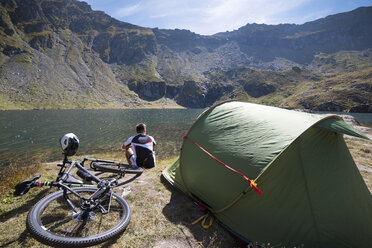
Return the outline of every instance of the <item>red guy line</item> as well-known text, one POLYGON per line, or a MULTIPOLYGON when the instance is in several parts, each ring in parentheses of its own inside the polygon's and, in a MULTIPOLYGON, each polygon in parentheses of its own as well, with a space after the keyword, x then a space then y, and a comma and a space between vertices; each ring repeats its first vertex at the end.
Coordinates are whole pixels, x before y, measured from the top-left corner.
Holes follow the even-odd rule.
POLYGON ((215 157, 210 153, 198 144, 189 138, 190 137, 184 136, 183 139, 187 139, 189 140, 198 147, 204 152, 214 159, 216 161, 225 167, 238 174, 244 178, 257 193, 261 195, 262 193, 252 182, 249 178, 240 172, 232 168, 221 161, 215 157))

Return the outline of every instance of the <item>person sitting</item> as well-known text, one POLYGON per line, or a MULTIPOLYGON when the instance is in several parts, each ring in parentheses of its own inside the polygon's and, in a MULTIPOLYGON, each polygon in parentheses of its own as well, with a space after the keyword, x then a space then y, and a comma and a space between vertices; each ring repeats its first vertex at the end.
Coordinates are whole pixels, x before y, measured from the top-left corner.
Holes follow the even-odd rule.
POLYGON ((134 168, 142 167, 146 168, 150 168, 155 167, 155 153, 154 149, 156 145, 156 143, 153 137, 146 134, 146 125, 143 123, 138 123, 136 129, 137 135, 129 137, 123 144, 121 148, 125 149, 125 153, 128 163, 134 168))

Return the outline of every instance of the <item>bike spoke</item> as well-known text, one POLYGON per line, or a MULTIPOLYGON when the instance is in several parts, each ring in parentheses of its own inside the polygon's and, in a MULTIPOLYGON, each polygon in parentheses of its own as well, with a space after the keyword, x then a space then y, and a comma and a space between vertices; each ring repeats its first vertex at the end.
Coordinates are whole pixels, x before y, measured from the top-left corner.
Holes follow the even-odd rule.
MULTIPOLYGON (((39 226, 38 232, 49 242, 51 237, 54 240, 52 244, 61 245, 60 241, 66 244, 75 245, 75 241, 85 245, 90 242, 93 244, 97 241, 96 237, 101 234, 100 239, 104 240, 110 237, 114 230, 123 230, 123 218, 127 218, 130 214, 130 210, 126 202, 116 194, 106 193, 107 194, 96 196, 99 198, 93 198, 89 201, 83 202, 76 195, 68 194, 68 198, 77 209, 73 210, 66 200, 66 195, 61 192, 56 192, 53 197, 45 200, 43 205, 39 205, 39 212, 35 212, 37 216, 38 221, 31 221, 27 223, 35 226, 39 226), (95 203, 99 200, 99 205, 95 203), (73 241, 69 238, 74 237, 73 241)), ((88 198, 94 194, 97 190, 88 188, 78 188, 75 192, 83 197, 88 198)), ((124 226, 128 225, 129 219, 128 220, 124 226)), ((35 209, 38 210, 36 205, 35 209)))
POLYGON ((79 237, 83 236, 81 235, 86 228, 87 222, 85 221, 83 221, 79 223, 80 224, 76 226, 78 227, 74 230, 74 235, 75 237, 79 237))
POLYGON ((64 235, 66 236, 73 237, 75 236, 76 238, 77 231, 80 227, 81 223, 76 221, 74 221, 71 225, 66 228, 65 227, 64 235))
POLYGON ((99 234, 100 230, 102 223, 103 215, 100 215, 100 216, 97 229, 97 234, 98 232, 99 234))

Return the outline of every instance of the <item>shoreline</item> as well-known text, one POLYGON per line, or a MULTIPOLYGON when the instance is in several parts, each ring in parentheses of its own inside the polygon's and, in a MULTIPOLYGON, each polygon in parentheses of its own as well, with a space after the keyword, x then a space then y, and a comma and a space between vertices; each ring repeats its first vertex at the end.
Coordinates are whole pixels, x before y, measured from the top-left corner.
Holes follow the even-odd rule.
POLYGON ((4 109, 0 109, 0 111, 37 111, 42 110, 40 111, 49 110, 127 110, 146 109, 189 109, 186 107, 184 107, 180 105, 174 105, 176 106, 170 105, 159 106, 157 105, 148 105, 150 106, 130 107, 107 107, 91 108, 24 108, 4 109))
POLYGON ((84 106, 77 106, 49 105, 45 106, 39 105, 22 105, 22 104, 6 106, 0 104, 0 111, 13 111, 36 110, 88 110, 92 109, 96 110, 101 109, 188 109, 178 104, 174 100, 165 98, 163 98, 153 101, 140 101, 132 103, 128 103, 128 107, 118 103, 113 103, 111 102, 107 104, 102 105, 96 104, 84 106))

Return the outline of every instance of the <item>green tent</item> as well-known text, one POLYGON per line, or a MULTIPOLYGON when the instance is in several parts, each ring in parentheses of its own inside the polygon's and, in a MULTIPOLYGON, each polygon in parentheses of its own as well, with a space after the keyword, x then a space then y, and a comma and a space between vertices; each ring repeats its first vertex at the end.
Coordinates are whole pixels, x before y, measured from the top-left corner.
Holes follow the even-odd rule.
POLYGON ((222 224, 235 234, 245 240, 277 246, 334 247, 372 247, 372 197, 351 156, 343 138, 343 134, 369 139, 336 116, 327 116, 300 112, 255 104, 238 102, 225 102, 206 110, 194 123, 185 137, 182 147, 180 157, 175 163, 164 170, 163 175, 170 183, 208 208, 222 224), (255 181, 261 194, 246 180, 243 176, 255 181))

